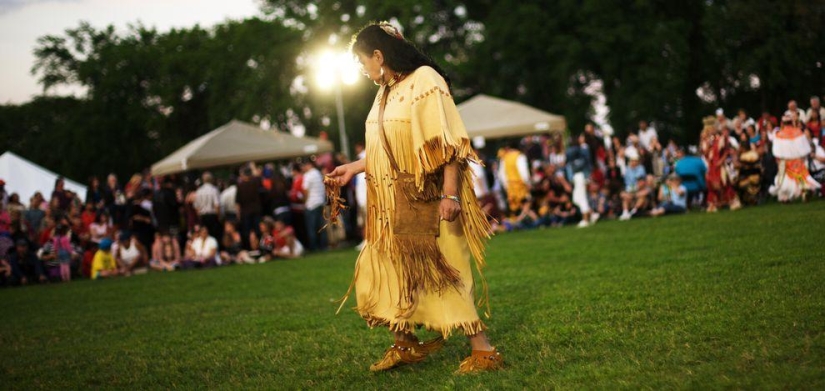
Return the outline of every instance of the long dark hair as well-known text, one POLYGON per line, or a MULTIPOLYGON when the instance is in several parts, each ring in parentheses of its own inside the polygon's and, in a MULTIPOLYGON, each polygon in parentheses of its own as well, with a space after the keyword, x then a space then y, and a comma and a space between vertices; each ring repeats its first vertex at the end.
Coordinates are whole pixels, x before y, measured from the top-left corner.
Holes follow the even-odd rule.
POLYGON ((436 64, 434 60, 419 49, 411 42, 407 40, 393 27, 385 22, 373 22, 363 28, 353 36, 350 47, 351 53, 356 51, 366 54, 372 54, 375 49, 382 52, 385 62, 389 68, 397 72, 410 73, 422 66, 430 66, 442 76, 450 89, 451 83, 450 79, 441 67, 436 64), (392 35, 387 30, 394 31, 396 35, 392 35))

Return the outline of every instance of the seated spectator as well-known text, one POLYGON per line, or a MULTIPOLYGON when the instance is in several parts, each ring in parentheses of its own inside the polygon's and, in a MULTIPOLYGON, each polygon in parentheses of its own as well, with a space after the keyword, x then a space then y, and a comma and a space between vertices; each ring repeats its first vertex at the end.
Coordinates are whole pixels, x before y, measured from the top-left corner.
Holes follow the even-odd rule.
POLYGON ((50 241, 55 228, 56 228, 56 220, 51 216, 48 213, 44 219, 44 226, 37 240, 37 244, 41 247, 50 241))
POLYGON ((706 182, 705 182, 707 167, 704 161, 700 157, 692 155, 686 155, 684 148, 678 148, 676 154, 676 161, 674 171, 680 178, 684 187, 688 190, 688 202, 703 193, 706 189, 706 182))
POLYGON ((152 248, 152 256, 150 262, 151 269, 159 271, 174 271, 180 267, 181 257, 180 247, 177 241, 173 239, 171 234, 167 231, 156 234, 156 238, 152 248))
POLYGON ((564 195, 561 203, 556 206, 549 218, 549 223, 551 227, 561 227, 575 221, 577 216, 579 213, 578 209, 567 195, 564 195))
POLYGON ((70 225, 71 241, 75 244, 84 247, 90 240, 90 236, 89 227, 83 223, 81 215, 76 214, 71 217, 69 221, 70 225))
POLYGON ((678 214, 685 213, 687 209, 687 189, 681 183, 679 176, 675 174, 671 174, 660 188, 658 196, 659 206, 651 210, 650 215, 654 217, 666 214, 678 214))
POLYGON ((647 198, 650 192, 646 185, 639 186, 640 183, 646 183, 646 172, 644 168, 640 163, 639 156, 633 153, 628 153, 629 163, 624 176, 625 190, 621 194, 623 212, 619 220, 628 220, 644 206, 647 205, 647 198))
POLYGON ((88 230, 91 224, 97 220, 97 215, 94 204, 91 202, 87 202, 84 207, 84 209, 80 216, 83 226, 88 230))
POLYGON ((588 203, 592 211, 590 218, 590 223, 595 223, 602 216, 607 216, 610 210, 609 205, 607 188, 600 188, 598 184, 594 183, 590 183, 588 186, 588 203))
POLYGON ((218 253, 218 242, 214 237, 210 236, 207 226, 199 226, 197 234, 191 241, 186 252, 190 255, 183 263, 185 269, 198 268, 207 268, 220 265, 220 259, 218 253))
POLYGON ((83 277, 87 278, 91 278, 91 270, 94 257, 100 245, 97 243, 90 242, 86 249, 82 253, 79 274, 83 277))
POLYGON ((146 272, 148 263, 148 255, 145 247, 129 231, 124 231, 119 236, 117 246, 113 250, 115 262, 118 264, 120 275, 129 276, 133 274, 142 274, 146 272))
POLYGON ((89 226, 90 241, 94 243, 100 243, 101 240, 106 237, 111 237, 112 228, 108 214, 104 211, 102 211, 96 215, 96 220, 92 223, 89 226))
POLYGON ((250 232, 250 241, 253 251, 249 254, 254 257, 258 257, 258 262, 265 262, 270 260, 273 258, 276 247, 275 237, 273 236, 274 228, 274 222, 272 218, 267 216, 259 222, 259 229, 261 233, 259 238, 255 232, 250 232))
POLYGON ((8 260, 13 272, 12 278, 16 284, 25 285, 31 282, 38 282, 42 283, 47 282, 47 277, 42 262, 38 259, 29 242, 24 239, 19 239, 16 244, 16 248, 14 253, 9 254, 8 260))
POLYGON ((619 219, 619 220, 624 221, 631 219, 632 217, 642 215, 642 213, 650 208, 655 194, 652 188, 649 184, 648 178, 646 176, 639 178, 636 182, 635 191, 622 193, 622 204, 623 212, 619 219))
POLYGON ((10 264, 4 259, 0 258, 0 287, 11 285, 12 281, 12 268, 10 264))
POLYGON ((275 220, 274 225, 273 235, 276 245, 273 254, 275 257, 291 259, 297 258, 303 255, 305 249, 295 236, 295 232, 293 228, 281 220, 275 220))
POLYGON ((13 249, 15 244, 12 238, 10 230, 11 228, 11 220, 8 212, 4 209, 0 209, 0 258, 5 258, 8 252, 13 249))
POLYGON ((101 241, 92 261, 91 274, 91 279, 107 278, 117 276, 121 273, 111 251, 113 242, 110 238, 104 238, 101 241))
POLYGON ((238 229, 237 223, 231 220, 227 220, 224 224, 224 231, 222 241, 224 251, 221 251, 221 259, 227 263, 255 263, 255 260, 250 256, 248 252, 243 249, 243 243, 241 234, 238 229))

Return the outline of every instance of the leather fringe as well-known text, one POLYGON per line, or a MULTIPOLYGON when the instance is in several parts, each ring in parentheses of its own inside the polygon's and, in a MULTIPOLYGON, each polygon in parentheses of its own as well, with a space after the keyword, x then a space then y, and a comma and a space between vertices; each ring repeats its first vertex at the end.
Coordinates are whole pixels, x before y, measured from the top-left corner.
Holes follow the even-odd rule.
POLYGON ((393 263, 399 277, 400 289, 400 295, 398 305, 399 312, 397 316, 402 318, 409 317, 416 307, 418 294, 422 291, 439 293, 451 288, 459 289, 462 285, 459 271, 449 265, 438 247, 437 238, 433 236, 421 235, 394 235, 395 247, 399 252, 400 256, 393 257, 393 263))
POLYGON ((416 323, 401 319, 399 320, 390 320, 372 316, 366 313, 361 313, 362 317, 370 328, 381 327, 387 327, 392 332, 414 333, 419 326, 424 328, 429 331, 441 334, 445 339, 450 337, 455 330, 460 330, 463 335, 470 336, 477 334, 487 329, 486 325, 480 320, 440 325, 436 325, 429 323, 416 323))

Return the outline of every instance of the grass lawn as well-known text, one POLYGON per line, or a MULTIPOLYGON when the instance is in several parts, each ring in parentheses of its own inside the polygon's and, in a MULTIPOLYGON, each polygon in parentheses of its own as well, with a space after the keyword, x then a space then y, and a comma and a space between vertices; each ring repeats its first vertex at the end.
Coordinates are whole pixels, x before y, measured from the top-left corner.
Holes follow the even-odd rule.
POLYGON ((0 290, 0 389, 285 389, 647 389, 825 389, 825 201, 805 204, 773 205, 715 214, 693 213, 684 216, 601 223, 584 230, 570 228, 503 234, 491 241, 487 273, 494 314, 487 322, 493 339, 509 365, 503 372, 458 377, 452 373, 469 349, 465 338, 453 336, 444 349, 420 364, 373 375, 367 368, 392 341, 382 329, 369 330, 352 310, 335 315, 335 302, 349 285, 357 252, 346 250, 311 256, 301 260, 178 273, 158 273, 106 281, 86 281, 0 290))

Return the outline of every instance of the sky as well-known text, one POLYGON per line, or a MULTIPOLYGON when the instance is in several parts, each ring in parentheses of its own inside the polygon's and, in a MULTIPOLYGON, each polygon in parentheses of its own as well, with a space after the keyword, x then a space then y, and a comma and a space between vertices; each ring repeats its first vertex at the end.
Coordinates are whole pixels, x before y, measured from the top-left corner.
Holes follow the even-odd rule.
MULTIPOLYGON (((30 72, 35 60, 33 53, 38 38, 45 35, 63 35, 66 29, 77 27, 81 21, 86 21, 98 29, 112 24, 118 31, 125 31, 128 25, 139 21, 148 27, 155 27, 160 31, 196 25, 212 26, 228 19, 242 19, 259 14, 259 2, 255 0, 0 0, 0 87, 0 104, 17 104, 26 102, 42 90, 36 79, 30 72)), ((76 89, 54 89, 55 94, 76 93, 76 89)))

